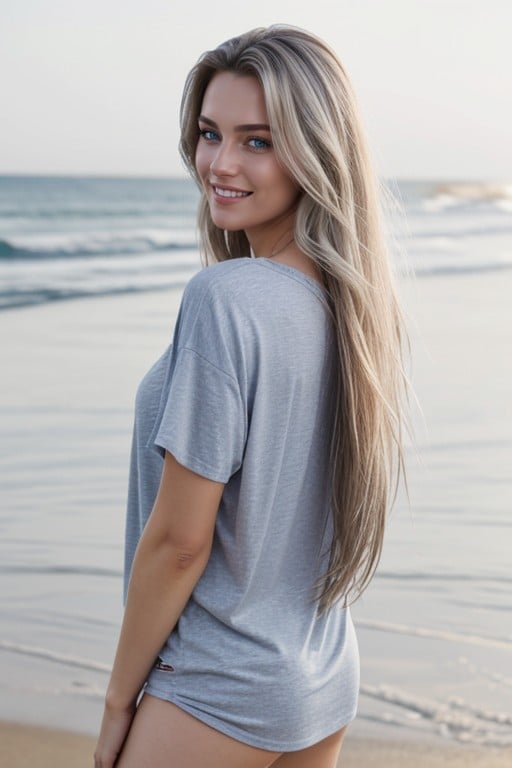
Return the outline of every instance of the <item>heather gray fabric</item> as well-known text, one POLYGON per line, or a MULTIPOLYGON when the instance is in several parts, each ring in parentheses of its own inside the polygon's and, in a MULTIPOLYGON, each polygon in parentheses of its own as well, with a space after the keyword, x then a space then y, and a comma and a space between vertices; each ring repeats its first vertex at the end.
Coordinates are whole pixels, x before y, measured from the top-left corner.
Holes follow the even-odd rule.
POLYGON ((332 421, 332 333, 321 285, 297 270, 264 258, 239 258, 203 269, 190 281, 184 293, 171 346, 142 381, 137 395, 126 534, 126 579, 127 583, 134 551, 156 496, 165 449, 192 471, 226 484, 218 514, 211 558, 177 625, 161 652, 161 660, 173 669, 154 668, 148 680, 146 692, 173 702, 203 722, 247 744, 276 751, 294 751, 316 743, 355 717, 359 683, 359 663, 357 643, 349 611, 339 607, 319 619, 313 599, 313 586, 326 565, 330 534, 328 499, 329 473, 327 437, 332 421))

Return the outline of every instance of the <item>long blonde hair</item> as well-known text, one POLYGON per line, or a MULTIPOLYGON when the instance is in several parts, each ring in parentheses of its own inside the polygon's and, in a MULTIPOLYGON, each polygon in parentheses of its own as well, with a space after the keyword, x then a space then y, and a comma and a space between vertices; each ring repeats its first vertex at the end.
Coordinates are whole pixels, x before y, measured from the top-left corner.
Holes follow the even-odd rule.
MULTIPOLYGON (((225 71, 256 77, 262 85, 276 156, 302 190, 296 216, 295 240, 300 249, 320 267, 337 338, 336 413, 332 432, 331 457, 333 535, 328 568, 319 585, 319 609, 326 610, 341 598, 347 603, 360 595, 371 579, 381 554, 387 513, 395 498, 401 473, 405 476, 403 449, 404 406, 409 385, 403 363, 407 333, 395 291, 381 213, 380 187, 369 156, 352 88, 342 64, 327 44, 304 30, 282 24, 246 32, 205 53, 187 77, 181 107, 181 154, 193 177, 198 181, 194 161, 199 132, 197 121, 205 91, 214 74, 225 71), (391 499, 393 476, 397 480, 391 499)), ((204 194, 199 205, 199 227, 205 263, 250 255, 249 245, 244 231, 226 232, 214 226, 204 194)))

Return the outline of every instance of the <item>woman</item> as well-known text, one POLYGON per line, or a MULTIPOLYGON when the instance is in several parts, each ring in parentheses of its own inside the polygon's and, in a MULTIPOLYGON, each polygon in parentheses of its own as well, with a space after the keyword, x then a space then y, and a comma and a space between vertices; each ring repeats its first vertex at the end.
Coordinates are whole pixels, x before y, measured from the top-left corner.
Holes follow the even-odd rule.
POLYGON ((349 82, 336 56, 322 41, 296 28, 280 26, 248 32, 205 54, 188 77, 182 103, 181 153, 202 191, 199 219, 203 250, 211 266, 195 275, 185 290, 171 347, 143 380, 137 398, 126 541, 126 608, 95 758, 97 767, 248 768, 325 768, 335 765, 346 727, 356 714, 359 677, 358 648, 347 604, 365 588, 379 559, 392 476, 402 469, 402 399, 407 387, 402 365, 403 326, 379 222, 377 192, 349 82))

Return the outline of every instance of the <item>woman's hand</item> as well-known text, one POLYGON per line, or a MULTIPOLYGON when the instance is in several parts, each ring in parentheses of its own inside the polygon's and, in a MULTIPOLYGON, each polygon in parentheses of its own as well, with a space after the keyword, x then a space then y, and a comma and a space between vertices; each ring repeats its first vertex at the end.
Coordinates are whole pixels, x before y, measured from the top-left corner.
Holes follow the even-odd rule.
POLYGON ((100 733, 94 756, 94 768, 113 768, 120 753, 126 738, 136 711, 136 704, 126 709, 117 709, 106 703, 104 711, 100 733))
POLYGON ((157 498, 138 545, 133 564, 121 632, 108 689, 103 719, 95 756, 95 768, 113 768, 119 757, 136 711, 136 701, 162 648, 177 622, 207 564, 211 550, 217 512, 224 485, 196 474, 179 464, 171 454, 167 453, 157 498))

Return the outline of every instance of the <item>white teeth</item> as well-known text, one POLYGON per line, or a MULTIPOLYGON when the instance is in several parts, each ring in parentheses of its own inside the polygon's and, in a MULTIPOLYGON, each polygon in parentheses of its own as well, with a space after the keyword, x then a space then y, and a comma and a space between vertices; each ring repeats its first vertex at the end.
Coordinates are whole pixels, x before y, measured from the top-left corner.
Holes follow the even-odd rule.
POLYGON ((247 192, 243 192, 225 189, 217 187, 213 187, 215 193, 222 197, 231 198, 235 198, 248 196, 251 193, 247 192))

